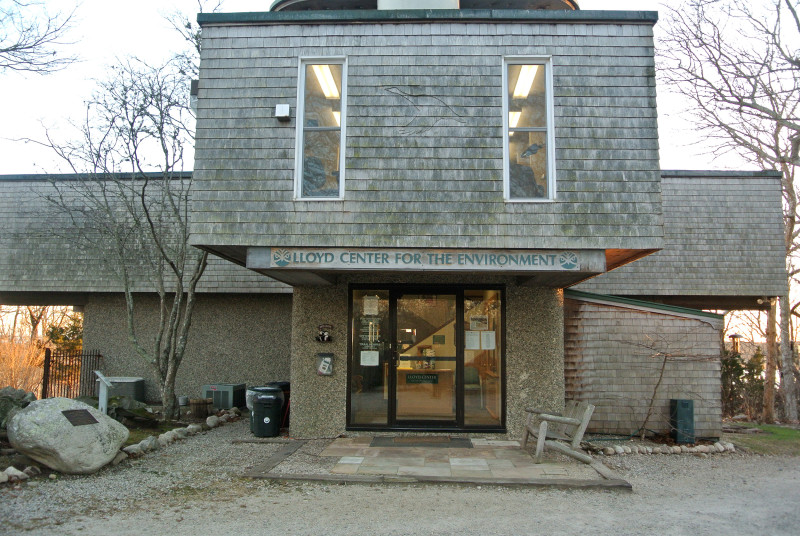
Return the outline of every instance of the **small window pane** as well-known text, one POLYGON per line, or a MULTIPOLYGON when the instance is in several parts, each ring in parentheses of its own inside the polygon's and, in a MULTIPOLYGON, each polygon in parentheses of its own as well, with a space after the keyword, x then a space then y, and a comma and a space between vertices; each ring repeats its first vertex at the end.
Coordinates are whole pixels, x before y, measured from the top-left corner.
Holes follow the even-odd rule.
POLYGON ((545 65, 508 65, 508 72, 509 128, 545 128, 547 124, 545 82, 545 65))
POLYGON ((342 65, 332 64, 315 64, 306 66, 305 102, 304 127, 327 127, 338 128, 340 125, 342 65))
POLYGON ((542 132, 511 131, 509 139, 509 172, 510 194, 512 198, 530 199, 535 198, 544 198, 548 197, 547 186, 547 162, 545 145, 546 133, 542 132))
POLYGON ((339 164, 340 146, 340 131, 318 131, 306 130, 304 138, 303 174, 302 191, 303 197, 339 197, 339 182, 340 168, 339 164))

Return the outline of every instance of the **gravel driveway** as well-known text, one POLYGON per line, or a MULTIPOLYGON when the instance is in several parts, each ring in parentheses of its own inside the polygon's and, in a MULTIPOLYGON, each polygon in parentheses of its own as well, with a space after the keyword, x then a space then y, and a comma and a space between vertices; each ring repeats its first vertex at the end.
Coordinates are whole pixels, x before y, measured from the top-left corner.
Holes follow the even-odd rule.
MULTIPOLYGON (((262 480, 246 480, 238 477, 246 467, 255 465, 277 451, 279 444, 232 443, 233 439, 249 437, 247 423, 242 420, 86 477, 61 476, 56 480, 38 479, 17 489, 7 485, 0 487, 0 534, 189 534, 320 534, 477 535, 496 534, 705 535, 798 534, 800 503, 800 459, 726 454, 703 459, 687 455, 633 455, 605 459, 611 466, 633 484, 634 492, 503 488, 488 486, 285 484, 262 480)), ((320 463, 316 456, 326 442, 308 442, 295 463, 320 463)))

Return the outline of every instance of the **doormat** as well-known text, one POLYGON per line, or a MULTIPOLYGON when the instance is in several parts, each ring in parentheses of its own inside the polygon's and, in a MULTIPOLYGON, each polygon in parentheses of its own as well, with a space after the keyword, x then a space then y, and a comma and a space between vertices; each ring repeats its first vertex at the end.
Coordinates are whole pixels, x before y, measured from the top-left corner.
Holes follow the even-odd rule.
POLYGON ((387 437, 379 436, 373 438, 370 447, 414 447, 437 448, 473 448, 472 441, 468 438, 434 437, 387 437))

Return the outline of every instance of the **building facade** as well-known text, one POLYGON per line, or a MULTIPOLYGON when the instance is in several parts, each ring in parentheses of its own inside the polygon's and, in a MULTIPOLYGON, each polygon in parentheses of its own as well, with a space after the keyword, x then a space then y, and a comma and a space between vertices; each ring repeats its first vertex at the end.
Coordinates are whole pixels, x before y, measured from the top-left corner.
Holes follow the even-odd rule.
POLYGON ((349 9, 329 1, 327 12, 305 11, 303 2, 279 3, 268 13, 200 15, 204 41, 199 85, 196 159, 193 187, 192 244, 293 286, 291 359, 293 424, 300 435, 369 429, 519 432, 525 405, 556 407, 564 402, 562 288, 662 247, 662 235, 652 31, 655 13, 582 13, 557 2, 554 10, 478 9, 349 9), (331 344, 315 340, 323 326, 330 326, 331 344), (322 374, 317 363, 329 359, 336 375, 322 374))
MULTIPOLYGON (((621 343, 667 325, 677 326, 676 340, 696 329, 703 357, 718 351, 719 320, 696 312, 669 310, 585 293, 649 296, 681 293, 680 276, 669 289, 661 283, 681 258, 683 275, 696 267, 680 251, 682 240, 697 243, 695 231, 719 218, 710 196, 717 184, 690 173, 672 190, 662 189, 665 178, 659 168, 653 29, 657 13, 580 11, 570 0, 441 2, 419 9, 411 2, 279 0, 268 13, 200 14, 203 44, 197 99, 196 161, 192 178, 191 244, 216 256, 198 310, 190 356, 177 381, 180 394, 195 394, 204 383, 291 380, 291 433, 298 437, 330 436, 347 431, 480 432, 521 436, 525 407, 562 408, 565 397, 609 401, 617 395, 642 403, 644 389, 614 379, 631 371, 631 360, 610 358, 621 343), (630 270, 659 254, 673 254, 630 288, 631 275, 608 283, 618 270, 630 270), (618 337, 598 336, 601 317, 615 319, 618 337), (692 229, 677 215, 685 210, 709 216, 692 229), (583 282, 582 293, 565 297, 565 289, 583 282)), ((0 270, 0 301, 80 303, 86 310, 86 345, 111 354, 109 374, 150 376, 123 343, 119 289, 97 269, 94 281, 64 267, 63 246, 33 232, 29 208, 9 202, 10 214, 23 211, 8 249, 15 253, 0 270), (55 253, 53 262, 37 265, 36 250, 55 253)), ((755 295, 781 295, 780 184, 774 174, 739 175, 742 196, 763 185, 763 211, 742 208, 731 238, 762 222, 765 236, 758 244, 740 243, 740 256, 760 247, 762 265, 742 265, 734 274, 720 268, 710 236, 702 273, 688 288, 721 296, 758 272, 764 276, 740 293, 745 303, 756 303, 755 295), (703 280, 719 272, 729 283, 705 288, 703 280)), ((657 400, 686 396, 704 381, 701 436, 719 432, 718 369, 691 366, 669 371, 686 389, 659 392, 657 400)), ((0 186, 32 200, 50 184, 32 176, 0 180, 0 186)), ((634 426, 639 413, 626 417, 607 404, 595 429, 617 431, 634 426)))

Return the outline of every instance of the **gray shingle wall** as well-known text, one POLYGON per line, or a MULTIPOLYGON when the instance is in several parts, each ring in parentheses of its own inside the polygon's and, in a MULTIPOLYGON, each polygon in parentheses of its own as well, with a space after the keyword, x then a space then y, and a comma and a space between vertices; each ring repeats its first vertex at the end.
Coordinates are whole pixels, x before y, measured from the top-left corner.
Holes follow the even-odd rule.
POLYGON ((719 437, 721 431, 720 368, 720 321, 705 321, 666 313, 662 314, 615 306, 565 299, 565 370, 566 398, 588 401, 597 406, 589 428, 589 432, 628 434, 636 433, 642 425, 659 376, 662 360, 656 353, 663 352, 678 356, 668 362, 655 398, 654 411, 647 425, 648 429, 660 432, 669 432, 669 399, 691 399, 694 406, 695 434, 700 437, 719 437))
POLYGON ((661 222, 652 30, 650 24, 596 24, 423 22, 408 24, 304 24, 205 26, 201 68, 194 189, 193 242, 202 245, 400 247, 615 248, 660 247, 661 222), (553 57, 557 181, 558 199, 552 203, 504 203, 502 180, 502 57, 509 55, 553 57), (272 117, 276 104, 289 103, 295 114, 300 56, 345 56, 348 63, 345 200, 328 202, 292 201, 296 122, 280 123, 272 117), (439 97, 461 116, 461 121, 446 119, 427 131, 409 137, 400 132, 414 114, 409 105, 385 88, 414 86, 426 94, 439 97))
MULTIPOLYGON (((54 195, 56 188, 49 180, 16 180, 0 177, 0 252, 0 292, 112 292, 123 290, 99 251, 89 252, 77 245, 75 229, 66 215, 56 210, 45 200, 45 196, 54 195)), ((254 293, 291 291, 285 285, 213 256, 199 286, 201 292, 239 292, 254 293)), ((134 287, 138 291, 152 291, 149 285, 142 283, 134 287)), ((65 197, 74 200, 77 196, 69 189, 63 189, 65 197)))
POLYGON ((664 222, 664 247, 661 251, 574 287, 578 290, 616 295, 689 296, 778 296, 783 294, 786 284, 783 235, 780 176, 776 173, 678 172, 665 172, 662 182, 664 222))

